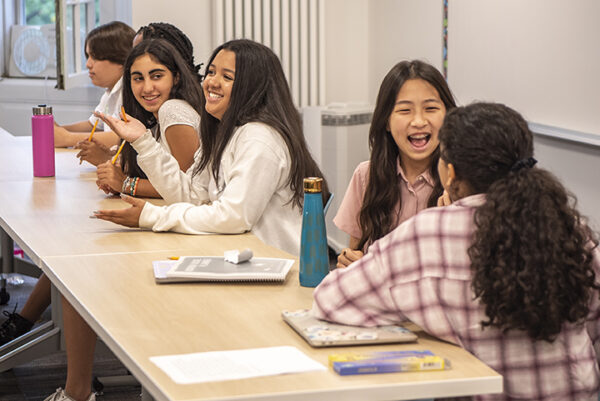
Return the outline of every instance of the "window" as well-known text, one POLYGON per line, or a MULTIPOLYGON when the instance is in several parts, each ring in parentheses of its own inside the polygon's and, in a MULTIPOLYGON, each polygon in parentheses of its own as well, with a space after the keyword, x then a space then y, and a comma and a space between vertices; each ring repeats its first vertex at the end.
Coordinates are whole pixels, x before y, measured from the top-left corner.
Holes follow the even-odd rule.
POLYGON ((98 0, 57 0, 57 7, 56 37, 57 49, 57 54, 61 55, 57 63, 57 89, 67 89, 71 87, 84 85, 88 83, 88 79, 87 70, 85 66, 86 61, 84 45, 87 33, 97 25, 96 10, 98 7, 98 0))
POLYGON ((61 89, 90 84, 85 66, 85 51, 84 47, 85 37, 90 30, 99 25, 114 20, 120 20, 131 23, 131 0, 0 0, 0 40, 3 44, 4 51, 0 53, 0 75, 9 77, 32 78, 57 78, 58 87, 61 89), (57 38, 59 51, 57 52, 57 38), (57 53, 59 62, 57 66, 57 53))
POLYGON ((24 25, 38 25, 55 24, 55 9, 53 0, 26 0, 22 3, 23 7, 22 11, 24 14, 24 25))
MULTIPOLYGON (((0 38, 4 44, 4 51, 2 55, 2 75, 12 77, 41 78, 56 78, 57 74, 56 27, 56 5, 54 0, 6 0, 0 8, 0 14, 3 14, 3 23, 0 38)), ((83 36, 98 23, 99 0, 85 0, 85 18, 83 22, 78 24, 77 28, 81 28, 80 32, 83 36)), ((78 55, 82 52, 75 52, 74 44, 82 41, 77 42, 73 23, 67 32, 69 49, 65 53, 70 60, 74 54, 78 55)), ((80 5, 70 5, 64 9, 71 11, 80 5)), ((72 73, 82 69, 73 63, 72 73)), ((73 3, 73 0, 67 0, 67 3, 73 3)), ((60 0, 61 4, 65 0, 60 0)))

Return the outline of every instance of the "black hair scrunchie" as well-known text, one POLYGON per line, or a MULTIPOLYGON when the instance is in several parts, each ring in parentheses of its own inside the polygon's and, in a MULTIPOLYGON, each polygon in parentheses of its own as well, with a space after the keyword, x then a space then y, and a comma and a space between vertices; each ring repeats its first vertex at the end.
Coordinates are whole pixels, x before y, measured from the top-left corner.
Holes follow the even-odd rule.
POLYGON ((520 170, 524 168, 532 168, 537 162, 536 158, 531 157, 519 160, 515 163, 513 165, 510 170, 510 171, 515 172, 520 170))

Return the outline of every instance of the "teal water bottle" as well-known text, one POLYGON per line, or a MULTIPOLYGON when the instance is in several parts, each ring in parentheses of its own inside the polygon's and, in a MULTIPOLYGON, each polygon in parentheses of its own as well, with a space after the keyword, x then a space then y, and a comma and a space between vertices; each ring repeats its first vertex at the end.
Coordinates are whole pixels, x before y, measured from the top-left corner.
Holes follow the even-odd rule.
POLYGON ((301 236, 299 281, 301 286, 308 287, 316 287, 329 272, 329 265, 326 230, 323 210, 322 193, 322 187, 323 179, 315 177, 304 178, 304 197, 303 214, 301 236))

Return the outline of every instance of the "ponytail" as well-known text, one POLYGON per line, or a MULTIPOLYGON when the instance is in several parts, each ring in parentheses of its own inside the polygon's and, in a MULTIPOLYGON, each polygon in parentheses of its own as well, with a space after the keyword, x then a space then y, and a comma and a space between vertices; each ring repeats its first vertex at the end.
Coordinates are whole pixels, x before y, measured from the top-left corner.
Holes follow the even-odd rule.
POLYGON ((533 151, 533 136, 526 122, 517 112, 501 104, 477 103, 455 109, 448 113, 439 134, 443 161, 454 166, 456 181, 465 183, 473 193, 485 193, 485 203, 477 209, 474 216, 475 230, 468 253, 471 260, 473 292, 484 306, 487 319, 481 322, 483 327, 491 326, 506 331, 514 329, 525 331, 532 339, 552 341, 566 323, 578 324, 587 317, 592 293, 600 288, 596 283, 592 253, 598 242, 575 208, 575 200, 552 174, 534 166, 533 151))

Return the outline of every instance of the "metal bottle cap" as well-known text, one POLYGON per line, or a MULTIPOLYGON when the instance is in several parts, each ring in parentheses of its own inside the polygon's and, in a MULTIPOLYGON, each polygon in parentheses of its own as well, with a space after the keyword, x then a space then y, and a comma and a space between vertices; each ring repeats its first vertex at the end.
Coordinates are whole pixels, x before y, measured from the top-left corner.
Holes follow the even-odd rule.
POLYGON ((309 178, 304 178, 303 183, 304 192, 307 193, 318 193, 322 192, 322 185, 323 179, 319 177, 307 177, 309 178))
POLYGON ((35 107, 33 107, 33 115, 51 115, 52 113, 52 107, 44 104, 42 104, 35 107))

